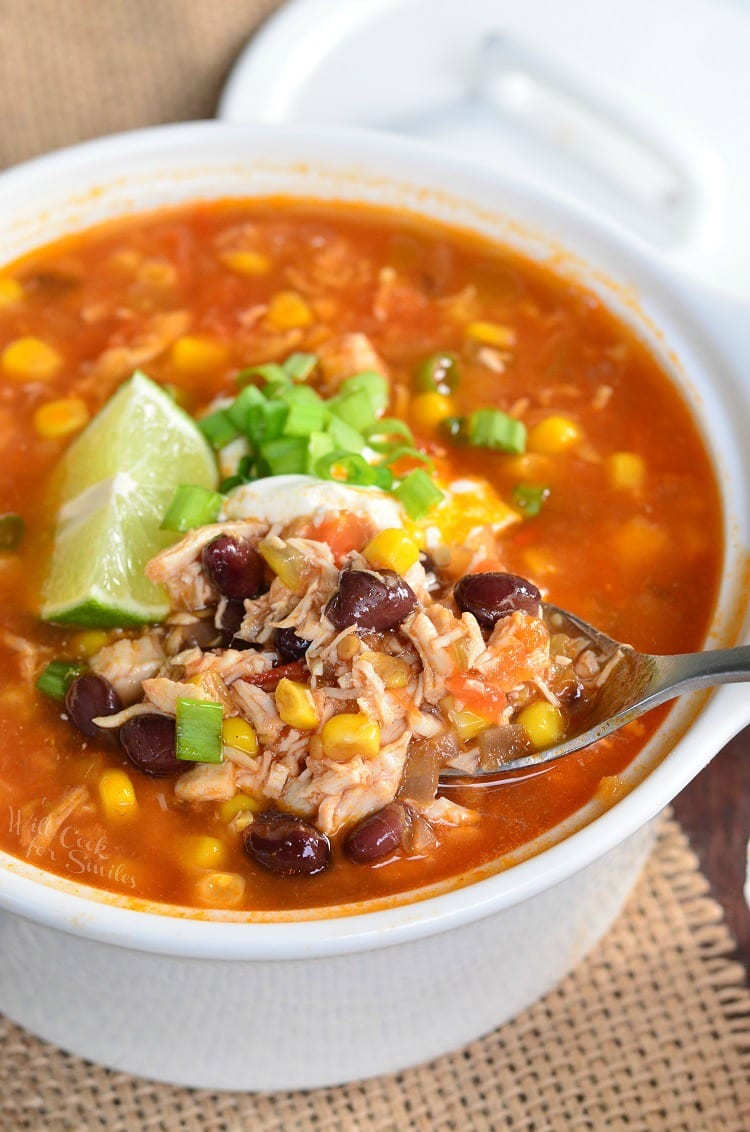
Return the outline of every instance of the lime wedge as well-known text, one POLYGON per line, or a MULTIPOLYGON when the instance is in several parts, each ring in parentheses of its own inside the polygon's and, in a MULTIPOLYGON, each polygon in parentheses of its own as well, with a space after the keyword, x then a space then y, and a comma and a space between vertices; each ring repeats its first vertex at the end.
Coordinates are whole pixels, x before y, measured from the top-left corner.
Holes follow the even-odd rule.
POLYGON ((177 539, 175 533, 160 530, 160 524, 178 484, 190 483, 213 489, 217 483, 217 470, 214 455, 192 419, 176 405, 160 387, 138 371, 115 394, 63 456, 58 472, 60 506, 49 574, 43 588, 41 616, 44 620, 94 627, 133 626, 162 619, 169 610, 164 590, 147 580, 143 571, 148 560, 177 539))

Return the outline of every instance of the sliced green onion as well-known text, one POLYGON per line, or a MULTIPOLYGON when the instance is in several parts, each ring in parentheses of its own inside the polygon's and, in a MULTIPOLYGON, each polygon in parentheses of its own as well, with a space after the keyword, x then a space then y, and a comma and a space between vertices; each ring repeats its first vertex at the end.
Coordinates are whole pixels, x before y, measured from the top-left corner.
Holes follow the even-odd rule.
POLYGON ((513 499, 517 507, 528 517, 534 517, 540 514, 543 505, 550 492, 549 486, 535 485, 524 483, 518 483, 513 490, 513 499))
POLYGON ((251 443, 256 447, 265 442, 282 437, 289 410, 287 405, 281 401, 268 401, 264 399, 263 403, 254 406, 249 413, 246 428, 246 434, 251 443))
POLYGON ((264 387, 262 391, 267 403, 284 402, 287 395, 295 388, 288 380, 281 382, 270 382, 264 387))
POLYGON ((390 490, 393 480, 392 474, 386 467, 370 465, 360 454, 341 451, 335 451, 319 459, 315 466, 315 474, 321 478, 357 486, 376 486, 384 490, 390 490))
POLYGON ((267 464, 271 475, 298 474, 305 474, 307 467, 307 444, 305 438, 289 437, 282 437, 260 445, 260 454, 267 464))
POLYGON ((338 396, 344 398, 358 392, 363 392, 368 396, 373 408, 373 417, 378 416, 387 408, 390 397, 388 382, 382 375, 374 371, 365 371, 345 379, 338 388, 338 396))
POLYGON ((259 377, 268 383, 275 383, 288 384, 288 378, 284 368, 276 363, 268 363, 251 367, 241 372, 236 379, 237 383, 241 385, 245 385, 256 377, 259 377))
POLYGON ((430 456, 409 445, 402 445, 400 446, 392 446, 383 457, 382 464, 390 466, 402 459, 408 458, 424 465, 429 468, 433 468, 434 462, 430 456))
POLYGON ((329 433, 317 431, 311 433, 307 439, 307 465, 305 470, 308 475, 315 475, 315 469, 319 460, 333 451, 335 446, 333 439, 329 433))
POLYGON ((237 474, 246 481, 258 478, 259 472, 259 463, 258 456, 253 452, 242 457, 237 468, 237 474))
POLYGON ((219 410, 203 418, 197 422, 200 430, 214 449, 218 450, 229 444, 240 434, 241 430, 230 417, 230 410, 219 410))
POLYGON ((36 687, 45 694, 57 700, 62 701, 70 685, 75 678, 88 668, 84 663, 62 660, 54 660, 48 664, 36 681, 36 687))
POLYGON ((439 392, 447 395, 456 389, 460 381, 460 371, 458 357, 452 352, 438 352, 425 359, 417 369, 415 380, 415 388, 420 392, 439 392))
POLYGON ((318 363, 318 358, 314 354, 298 352, 290 355, 283 364, 283 368, 287 376, 294 382, 303 382, 307 380, 314 371, 318 363))
POLYGON ((406 423, 396 418, 381 418, 363 431, 369 446, 376 451, 386 451, 392 446, 393 438, 399 437, 404 439, 413 446, 414 440, 413 433, 406 423))
POLYGON ((321 398, 309 387, 304 386, 291 389, 286 399, 289 408, 289 412, 284 425, 284 435, 290 437, 307 437, 313 432, 323 431, 328 418, 328 410, 321 398))
POLYGON ((249 482, 246 478, 241 475, 237 474, 223 479, 219 485, 218 490, 221 494, 226 494, 238 486, 242 486, 249 482))
POLYGON ((219 703, 178 697, 176 707, 176 758, 187 761, 206 763, 220 763, 222 759, 222 734, 223 706, 219 703))
POLYGON ((161 529, 182 532, 211 523, 215 520, 224 501, 221 494, 196 485, 179 485, 161 524, 161 529))
POLYGON ((421 469, 416 469, 406 476, 393 492, 402 504, 410 517, 415 520, 422 518, 443 498, 443 493, 435 484, 429 475, 421 469))
POLYGON ((338 417, 332 416, 326 430, 333 440, 335 448, 349 452, 360 454, 366 445, 362 434, 338 417))
POLYGON ((456 444, 464 442, 466 438, 466 422, 463 417, 451 416, 443 419, 440 423, 439 429, 442 435, 456 444))
POLYGON ((247 385, 241 391, 230 406, 224 410, 225 414, 240 433, 246 433, 251 419, 265 406, 266 400, 262 392, 255 385, 247 385))
POLYGON ((361 433, 372 426, 376 418, 376 411, 374 403, 366 391, 361 390, 342 396, 337 396, 329 401, 329 409, 331 413, 361 433))
POLYGON ((526 427, 522 422, 499 410, 491 409, 481 409, 472 413, 467 422, 467 436, 470 446, 485 447, 509 453, 520 454, 524 452, 526 447, 526 427))

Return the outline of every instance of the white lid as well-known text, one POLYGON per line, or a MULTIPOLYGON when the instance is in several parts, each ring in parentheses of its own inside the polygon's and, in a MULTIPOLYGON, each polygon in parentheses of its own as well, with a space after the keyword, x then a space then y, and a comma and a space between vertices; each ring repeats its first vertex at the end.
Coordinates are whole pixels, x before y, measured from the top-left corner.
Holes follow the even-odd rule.
POLYGON ((293 0, 269 21, 243 52, 225 88, 218 115, 229 121, 358 125, 409 133, 461 151, 573 203, 590 208, 617 228, 648 244, 662 261, 702 282, 750 298, 750 0, 569 0, 558 4, 536 0, 293 0))

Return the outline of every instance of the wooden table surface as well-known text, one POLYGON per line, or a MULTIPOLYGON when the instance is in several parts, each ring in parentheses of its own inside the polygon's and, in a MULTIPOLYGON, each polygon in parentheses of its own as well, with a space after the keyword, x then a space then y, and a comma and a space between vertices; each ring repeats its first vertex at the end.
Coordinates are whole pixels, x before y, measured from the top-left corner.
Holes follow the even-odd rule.
POLYGON ((701 774, 674 801, 674 810, 700 860, 702 870, 711 883, 713 894, 723 906, 732 934, 737 942, 737 956, 743 963, 750 982, 750 911, 742 893, 745 879, 747 841, 750 836, 750 727, 735 737, 701 774))

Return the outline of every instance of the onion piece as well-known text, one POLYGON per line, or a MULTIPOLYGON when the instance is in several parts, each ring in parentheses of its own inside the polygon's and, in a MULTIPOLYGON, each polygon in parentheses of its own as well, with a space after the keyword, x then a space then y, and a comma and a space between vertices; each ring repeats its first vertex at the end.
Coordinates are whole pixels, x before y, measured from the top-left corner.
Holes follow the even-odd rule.
POLYGON ((412 810, 410 821, 406 827, 403 839, 403 847, 406 855, 420 854, 433 848, 438 843, 438 838, 430 823, 423 816, 412 810))
POLYGON ((521 756, 533 753, 534 748, 523 726, 515 724, 487 728, 479 734, 477 742, 479 749, 479 764, 482 770, 501 769, 504 763, 521 756))
POLYGON ((409 746, 402 779, 397 795, 398 800, 407 799, 417 805, 426 805, 434 799, 437 791, 440 769, 458 755, 458 745, 455 735, 447 731, 433 738, 412 740, 409 746))
POLYGON ((104 729, 117 729, 130 719, 143 714, 164 715, 168 714, 149 702, 142 702, 130 706, 115 714, 93 718, 92 722, 104 729))

